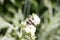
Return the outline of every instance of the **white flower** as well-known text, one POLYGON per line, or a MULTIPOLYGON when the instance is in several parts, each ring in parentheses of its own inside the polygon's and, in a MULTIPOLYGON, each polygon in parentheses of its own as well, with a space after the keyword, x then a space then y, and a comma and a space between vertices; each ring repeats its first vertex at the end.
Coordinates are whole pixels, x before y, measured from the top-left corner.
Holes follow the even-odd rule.
POLYGON ((31 33, 31 35, 35 35, 36 27, 32 25, 28 25, 26 26, 28 27, 24 28, 26 32, 27 33, 31 33))

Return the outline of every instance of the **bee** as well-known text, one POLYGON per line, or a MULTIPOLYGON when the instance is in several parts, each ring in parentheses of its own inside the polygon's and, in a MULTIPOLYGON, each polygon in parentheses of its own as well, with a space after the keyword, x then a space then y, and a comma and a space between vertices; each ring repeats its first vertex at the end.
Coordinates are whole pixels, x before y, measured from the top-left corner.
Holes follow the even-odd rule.
POLYGON ((33 15, 29 15, 28 20, 25 22, 30 25, 35 25, 39 24, 41 20, 40 19, 37 14, 31 14, 33 15))

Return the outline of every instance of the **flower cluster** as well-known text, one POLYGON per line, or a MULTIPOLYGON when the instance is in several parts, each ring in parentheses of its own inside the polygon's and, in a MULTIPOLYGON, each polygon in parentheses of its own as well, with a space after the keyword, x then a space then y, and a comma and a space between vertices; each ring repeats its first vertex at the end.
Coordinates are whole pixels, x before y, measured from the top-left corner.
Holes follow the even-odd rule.
POLYGON ((40 17, 39 19, 38 15, 34 14, 30 15, 29 16, 26 20, 25 20, 27 24, 26 23, 26 28, 24 28, 27 33, 32 33, 30 34, 34 35, 36 30, 35 24, 36 25, 40 23, 40 17))
POLYGON ((30 33, 32 38, 33 36, 34 38, 36 29, 35 25, 39 24, 41 20, 40 19, 38 16, 39 15, 33 14, 31 16, 30 14, 28 18, 26 18, 26 19, 23 23, 22 21, 22 25, 27 26, 22 29, 25 30, 26 33, 30 33))

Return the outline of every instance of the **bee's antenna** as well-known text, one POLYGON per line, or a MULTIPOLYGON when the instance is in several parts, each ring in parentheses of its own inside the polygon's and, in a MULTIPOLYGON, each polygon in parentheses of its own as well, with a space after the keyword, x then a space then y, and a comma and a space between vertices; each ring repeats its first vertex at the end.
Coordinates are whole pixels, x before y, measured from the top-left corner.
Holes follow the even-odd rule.
POLYGON ((24 9, 23 14, 24 12, 25 18, 29 15, 30 11, 31 4, 29 0, 26 0, 25 2, 24 9))

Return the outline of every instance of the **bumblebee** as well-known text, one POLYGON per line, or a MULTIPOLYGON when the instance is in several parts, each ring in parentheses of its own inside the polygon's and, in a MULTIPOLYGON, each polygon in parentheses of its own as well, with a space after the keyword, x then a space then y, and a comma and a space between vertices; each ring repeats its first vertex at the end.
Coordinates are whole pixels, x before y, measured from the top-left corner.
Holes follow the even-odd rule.
POLYGON ((33 15, 29 15, 29 17, 27 19, 26 23, 30 25, 35 25, 39 24, 41 20, 40 19, 37 14, 31 14, 33 15))

